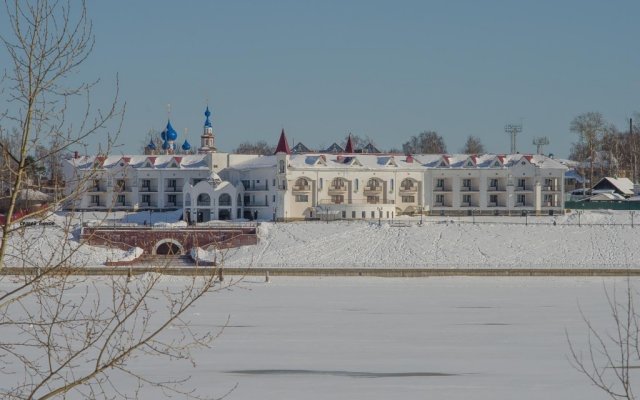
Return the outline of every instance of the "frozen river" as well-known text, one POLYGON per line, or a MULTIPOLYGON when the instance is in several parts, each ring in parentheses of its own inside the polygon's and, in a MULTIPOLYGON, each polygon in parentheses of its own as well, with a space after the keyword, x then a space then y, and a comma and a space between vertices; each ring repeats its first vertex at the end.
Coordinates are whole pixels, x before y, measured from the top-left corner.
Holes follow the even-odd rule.
POLYGON ((237 389, 230 395, 230 399, 421 399, 425 398, 442 399, 602 399, 602 394, 571 366, 567 358, 569 351, 564 329, 579 343, 584 343, 586 332, 577 305, 597 324, 609 322, 603 284, 624 288, 624 280, 605 278, 438 278, 412 279, 350 278, 277 278, 267 285, 253 277, 244 282, 246 290, 238 289, 212 296, 207 304, 201 304, 196 311, 198 320, 208 324, 222 321, 231 314, 230 326, 219 339, 211 352, 200 356, 194 382, 200 387, 210 387, 213 393, 220 393, 238 383, 237 389))
MULTIPOLYGON (((392 278, 309 278, 273 277, 270 284, 257 277, 248 277, 236 288, 211 294, 190 311, 188 317, 195 329, 217 331, 230 316, 229 324, 212 348, 197 352, 196 367, 153 358, 135 358, 128 366, 154 379, 171 379, 189 375, 201 394, 220 396, 237 385, 227 399, 492 399, 600 399, 605 397, 572 367, 568 360, 569 349, 565 334, 566 329, 578 347, 583 347, 587 334, 578 307, 598 326, 611 326, 603 287, 625 289, 625 279, 601 278, 506 278, 484 277, 392 278)), ((125 381, 118 380, 119 390, 130 395, 132 390, 125 381)), ((89 278, 101 291, 107 287, 97 278, 89 278)), ((7 386, 12 376, 0 375, 0 385, 7 386)), ((162 398, 161 393, 146 393, 141 398, 162 398)), ((167 278, 172 286, 184 278, 167 278)), ((639 278, 632 281, 638 287, 639 278)))

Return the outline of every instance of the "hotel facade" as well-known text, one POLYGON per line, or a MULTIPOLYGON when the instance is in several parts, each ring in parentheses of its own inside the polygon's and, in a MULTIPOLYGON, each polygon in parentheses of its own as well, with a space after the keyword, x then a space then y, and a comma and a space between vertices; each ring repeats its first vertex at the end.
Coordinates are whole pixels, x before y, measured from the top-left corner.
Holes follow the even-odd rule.
POLYGON ((177 135, 169 122, 162 134, 163 146, 157 155, 153 142, 148 145, 144 155, 121 155, 75 156, 65 161, 64 169, 67 194, 79 193, 66 204, 66 208, 78 210, 140 210, 161 211, 182 209, 185 220, 195 223, 212 221, 249 219, 286 221, 308 219, 389 219, 408 214, 443 215, 520 215, 524 212, 540 215, 553 215, 563 212, 565 166, 547 156, 516 154, 453 155, 425 154, 404 155, 356 152, 349 138, 345 150, 333 145, 330 152, 291 151, 283 129, 274 155, 265 156, 223 153, 217 152, 210 120, 210 113, 207 108, 204 129, 197 152, 192 152, 187 141, 178 149, 175 144, 177 135))

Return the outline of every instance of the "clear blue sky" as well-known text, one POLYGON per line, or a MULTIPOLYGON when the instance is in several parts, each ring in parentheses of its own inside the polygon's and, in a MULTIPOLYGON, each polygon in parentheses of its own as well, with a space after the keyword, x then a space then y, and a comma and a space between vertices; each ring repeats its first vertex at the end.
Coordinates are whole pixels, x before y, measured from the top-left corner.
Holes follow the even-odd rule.
POLYGON ((398 147, 411 136, 425 130, 435 130, 443 136, 450 152, 458 152, 469 134, 479 136, 489 152, 508 152, 510 139, 503 130, 505 123, 523 121, 524 129, 518 139, 518 151, 534 152, 533 136, 548 136, 552 144, 546 150, 564 158, 576 136, 568 132, 571 119, 582 112, 599 111, 621 129, 628 125, 627 118, 640 109, 639 1, 544 0, 389 1, 292 0, 288 1, 111 1, 88 2, 97 42, 90 60, 83 65, 80 77, 100 77, 103 81, 93 94, 98 103, 111 95, 115 74, 119 74, 122 100, 127 102, 120 152, 136 152, 149 129, 161 129, 167 121, 166 104, 171 103, 171 120, 182 142, 187 127, 189 141, 197 146, 202 129, 204 108, 208 100, 213 112, 213 124, 219 151, 230 151, 242 141, 266 140, 274 145, 283 126, 290 139, 316 149, 343 139, 347 132, 372 137, 381 148, 398 147))

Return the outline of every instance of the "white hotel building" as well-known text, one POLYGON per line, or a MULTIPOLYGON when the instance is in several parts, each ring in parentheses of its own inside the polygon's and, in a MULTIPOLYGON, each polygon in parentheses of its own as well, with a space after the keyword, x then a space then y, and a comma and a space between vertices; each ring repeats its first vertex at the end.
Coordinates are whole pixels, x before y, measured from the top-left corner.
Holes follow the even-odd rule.
MULTIPOLYGON (((391 219, 398 215, 422 213, 433 215, 519 215, 524 212, 547 215, 563 212, 564 174, 566 167, 553 159, 540 155, 402 155, 359 153, 354 151, 350 139, 343 153, 306 153, 292 154, 283 129, 275 154, 271 156, 244 155, 216 152, 208 109, 198 154, 180 154, 175 145, 177 135, 169 122, 161 135, 164 141, 161 154, 156 155, 152 142, 144 155, 76 156, 65 163, 64 170, 68 193, 80 188, 81 195, 68 203, 67 208, 79 210, 168 210, 183 209, 185 219, 194 222, 243 219, 290 220, 323 218, 340 219, 391 219)), ((186 140, 182 146, 183 153, 191 149, 186 140)))

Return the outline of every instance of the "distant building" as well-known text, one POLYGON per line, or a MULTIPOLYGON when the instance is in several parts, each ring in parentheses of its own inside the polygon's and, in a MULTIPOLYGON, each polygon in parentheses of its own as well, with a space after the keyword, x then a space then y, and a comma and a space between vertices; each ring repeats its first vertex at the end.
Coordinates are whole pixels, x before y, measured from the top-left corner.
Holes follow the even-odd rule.
POLYGON ((341 219, 364 219, 393 218, 402 214, 425 213, 439 215, 519 214, 523 211, 540 214, 560 213, 563 209, 564 177, 567 167, 552 159, 541 155, 457 155, 435 154, 398 156, 379 153, 373 145, 362 152, 355 152, 350 137, 344 150, 335 143, 323 152, 309 152, 300 142, 290 150, 285 132, 281 132, 275 154, 271 156, 245 155, 216 152, 210 114, 208 107, 198 154, 181 154, 191 149, 189 144, 176 148, 177 135, 169 122, 162 134, 163 146, 157 155, 152 141, 143 155, 74 157, 66 162, 64 169, 68 194, 79 191, 80 195, 69 202, 66 207, 85 210, 158 210, 183 209, 185 219, 191 222, 245 219, 288 220, 324 218, 341 219))

